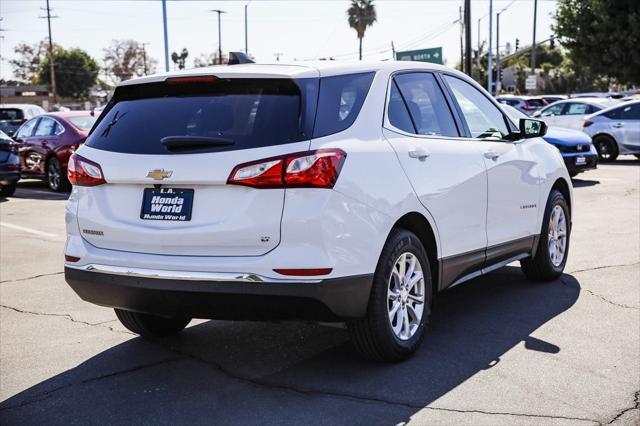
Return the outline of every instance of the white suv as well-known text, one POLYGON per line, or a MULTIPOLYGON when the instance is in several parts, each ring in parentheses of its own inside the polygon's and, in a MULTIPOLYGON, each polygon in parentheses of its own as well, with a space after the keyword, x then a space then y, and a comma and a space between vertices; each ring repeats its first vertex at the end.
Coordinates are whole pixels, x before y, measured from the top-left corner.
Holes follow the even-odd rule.
POLYGON ((538 280, 551 280, 561 275, 568 256, 572 192, 570 179, 559 151, 542 139, 546 125, 530 118, 515 125, 481 87, 460 72, 441 66, 408 62, 384 62, 365 64, 269 65, 247 64, 215 67, 146 77, 121 83, 86 141, 69 162, 69 178, 74 186, 66 211, 65 277, 82 299, 113 308, 125 327, 145 337, 178 333, 194 318, 237 319, 297 319, 346 322, 357 350, 368 358, 397 361, 413 354, 423 337, 435 293, 520 259, 525 275, 538 280))

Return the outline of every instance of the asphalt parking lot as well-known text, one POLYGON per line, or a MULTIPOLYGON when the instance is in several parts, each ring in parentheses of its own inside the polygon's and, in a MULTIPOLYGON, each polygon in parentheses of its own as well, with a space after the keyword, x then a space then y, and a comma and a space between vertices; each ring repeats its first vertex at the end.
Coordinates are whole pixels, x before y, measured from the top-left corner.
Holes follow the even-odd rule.
POLYGON ((0 201, 0 424, 90 424, 94 423, 213 424, 423 424, 639 424, 640 372, 640 162, 633 157, 623 157, 617 162, 583 174, 573 181, 575 199, 572 241, 566 273, 556 282, 545 284, 526 282, 519 268, 510 266, 446 292, 436 299, 430 332, 414 359, 389 366, 360 360, 351 348, 344 329, 313 324, 194 321, 180 337, 147 342, 123 329, 112 310, 83 303, 63 281, 64 195, 52 194, 41 182, 22 182, 14 198, 0 201))

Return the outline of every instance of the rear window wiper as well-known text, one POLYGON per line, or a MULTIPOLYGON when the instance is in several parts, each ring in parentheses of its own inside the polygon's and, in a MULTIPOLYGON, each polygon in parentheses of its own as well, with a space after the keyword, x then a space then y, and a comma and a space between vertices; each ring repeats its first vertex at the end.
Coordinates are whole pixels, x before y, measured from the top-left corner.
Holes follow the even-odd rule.
POLYGON ((116 111, 112 119, 105 127, 101 135, 103 137, 107 137, 112 127, 123 117, 128 113, 126 112, 125 112, 120 115, 119 116, 119 111, 116 111))
POLYGON ((161 144, 168 150, 173 151, 205 148, 210 147, 217 147, 233 145, 235 142, 231 139, 219 137, 193 136, 167 136, 160 139, 161 144))

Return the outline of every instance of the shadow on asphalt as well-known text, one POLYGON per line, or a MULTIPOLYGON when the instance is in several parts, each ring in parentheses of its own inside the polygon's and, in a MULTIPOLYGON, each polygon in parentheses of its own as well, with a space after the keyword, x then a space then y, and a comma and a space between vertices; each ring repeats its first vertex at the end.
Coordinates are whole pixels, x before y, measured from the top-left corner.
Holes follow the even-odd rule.
POLYGON ((8 201, 12 198, 39 200, 65 200, 69 198, 69 192, 64 192, 58 193, 50 190, 45 182, 40 180, 21 180, 18 184, 15 194, 11 197, 7 198, 0 198, 0 202, 4 202, 8 201))
POLYGON ((576 178, 572 178, 572 186, 575 188, 588 187, 598 185, 600 184, 600 181, 596 180, 591 180, 576 178))
POLYGON ((534 283, 526 280, 518 267, 508 267, 444 292, 436 298, 430 327, 422 347, 412 359, 400 364, 382 364, 360 360, 351 347, 345 330, 309 324, 288 323, 284 324, 210 321, 189 328, 178 337, 150 342, 135 338, 95 355, 76 367, 42 382, 0 403, 1 423, 139 423, 188 424, 216 423, 395 424, 406 421, 422 407, 427 406, 474 376, 497 365, 506 352, 518 345, 553 356, 563 349, 552 342, 547 342, 530 336, 537 329, 571 307, 580 295, 580 285, 571 275, 565 275, 553 283, 534 283))

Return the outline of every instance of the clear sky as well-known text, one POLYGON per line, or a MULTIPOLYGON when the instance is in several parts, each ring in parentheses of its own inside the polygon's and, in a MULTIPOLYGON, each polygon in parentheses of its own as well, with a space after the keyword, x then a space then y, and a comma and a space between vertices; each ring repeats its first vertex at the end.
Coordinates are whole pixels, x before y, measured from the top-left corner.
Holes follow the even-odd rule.
MULTIPOLYGON (((306 60, 332 56, 341 60, 357 60, 358 44, 355 31, 347 25, 346 11, 350 2, 346 0, 251 0, 248 7, 249 33, 249 52, 260 62, 274 62, 276 53, 282 53, 281 61, 306 60)), ((78 47, 87 51, 102 65, 103 49, 113 39, 132 39, 148 43, 148 54, 158 61, 158 71, 162 70, 164 63, 162 9, 160 0, 49 0, 57 18, 52 21, 53 40, 65 48, 78 47)), ((460 57, 460 28, 457 23, 459 6, 463 5, 463 0, 375 0, 379 20, 366 31, 363 48, 365 59, 391 59, 391 41, 398 51, 442 46, 446 63, 453 67, 460 57)), ((168 0, 168 28, 170 53, 186 47, 190 53, 186 66, 192 67, 194 58, 203 53, 214 53, 218 47, 217 15, 209 9, 221 9, 228 12, 222 16, 222 51, 244 50, 244 6, 247 0, 168 0)), ((41 19, 46 0, 0 0, 0 31, 1 77, 12 78, 12 70, 7 61, 13 57, 13 48, 20 42, 35 43, 47 36, 46 19, 41 19)), ((500 46, 519 38, 521 47, 532 43, 534 0, 493 0, 494 13, 508 6, 501 16, 500 46)), ((537 40, 546 39, 551 35, 552 17, 557 5, 555 0, 538 0, 537 40)), ((472 0, 472 44, 477 46, 478 18, 487 15, 490 0, 472 0)), ((480 39, 486 40, 488 32, 488 16, 480 23, 480 39)))

